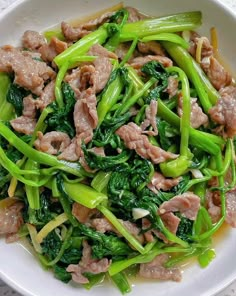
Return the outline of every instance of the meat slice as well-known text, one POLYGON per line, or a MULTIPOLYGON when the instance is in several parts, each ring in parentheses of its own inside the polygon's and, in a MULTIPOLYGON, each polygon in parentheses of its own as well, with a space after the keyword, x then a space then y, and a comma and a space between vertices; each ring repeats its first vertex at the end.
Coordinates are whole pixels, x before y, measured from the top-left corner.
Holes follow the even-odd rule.
MULTIPOLYGON (((91 221, 91 225, 98 231, 102 233, 109 232, 113 232, 119 235, 121 235, 120 234, 109 221, 105 218, 96 218, 91 221)), ((144 242, 144 237, 141 233, 140 235, 141 230, 136 224, 129 221, 125 221, 121 219, 118 219, 121 224, 128 230, 130 234, 134 236, 141 244, 144 242)))
POLYGON ((174 234, 176 234, 180 222, 180 218, 176 216, 171 212, 166 212, 166 213, 161 215, 161 218, 165 226, 168 230, 174 234))
POLYGON ((147 18, 142 14, 137 10, 137 9, 133 7, 128 6, 124 8, 129 12, 128 22, 130 23, 139 21, 145 18, 147 18))
POLYGON ((68 84, 69 83, 75 94, 75 96, 77 100, 80 99, 81 95, 82 92, 91 87, 92 89, 94 86, 94 79, 95 67, 92 65, 85 65, 83 66, 73 70, 71 74, 66 75, 65 80, 68 84))
POLYGON ((74 162, 80 159, 79 158, 79 157, 76 152, 77 142, 76 136, 75 138, 73 138, 69 146, 66 147, 63 152, 59 155, 58 154, 58 159, 74 162))
POLYGON ((208 77, 214 87, 218 90, 219 90, 224 87, 230 85, 232 81, 232 77, 230 73, 226 71, 222 65, 212 56, 203 59, 201 63, 201 66, 204 71, 208 77))
POLYGON ((111 12, 108 12, 93 20, 88 21, 87 23, 81 24, 79 26, 75 27, 73 27, 69 24, 65 22, 62 22, 61 25, 62 32, 67 41, 75 41, 83 37, 88 34, 92 31, 96 29, 96 28, 104 23, 109 20, 109 18, 115 13, 111 12))
POLYGON ((171 98, 177 95, 178 93, 178 80, 177 78, 173 76, 169 76, 168 79, 168 85, 165 91, 165 92, 169 94, 169 98, 171 98))
MULTIPOLYGON (((203 112, 201 107, 199 106, 197 102, 197 98, 190 98, 191 107, 190 122, 192 127, 195 128, 199 128, 200 126, 208 124, 208 116, 203 112)), ((181 94, 178 99, 178 114, 181 118, 183 114, 183 98, 181 94)))
POLYGON ((144 121, 142 122, 141 127, 142 131, 147 134, 151 136, 155 136, 158 135, 157 122, 156 118, 157 116, 157 112, 158 104, 156 100, 151 100, 149 107, 148 105, 145 111, 146 117, 144 121), (144 130, 148 127, 151 126, 152 128, 152 130, 148 130, 146 131, 144 130))
POLYGON ((91 47, 88 52, 88 55, 94 56, 103 57, 114 59, 117 59, 118 58, 116 54, 112 52, 107 50, 106 48, 101 45, 97 43, 92 46, 91 47))
POLYGON ((36 101, 35 103, 38 109, 42 110, 41 111, 45 108, 55 100, 55 80, 53 80, 45 86, 41 95, 36 101))
POLYGON ((95 93, 98 93, 102 91, 106 85, 109 79, 113 68, 111 63, 109 59, 105 57, 98 57, 93 63, 95 67, 94 81, 95 89, 95 93))
POLYGON ((148 263, 144 263, 140 264, 140 268, 139 273, 140 276, 145 278, 163 280, 170 280, 178 282, 181 281, 182 277, 181 272, 179 268, 165 268, 164 265, 168 260, 169 258, 168 254, 160 254, 162 255, 158 255, 155 259, 148 263))
POLYGON ((234 188, 234 189, 227 192, 226 195, 226 221, 231 227, 236 228, 236 188, 234 188))
POLYGON ((24 48, 29 49, 33 51, 36 51, 42 46, 47 43, 46 42, 44 36, 39 33, 35 31, 29 30, 28 30, 24 32, 22 39, 22 44, 24 48))
POLYGON ((37 95, 41 95, 44 85, 46 81, 55 77, 55 72, 45 63, 34 59, 28 54, 20 50, 10 46, 5 46, 0 49, 0 71, 10 73, 15 73, 15 77, 14 82, 19 85, 29 90, 33 93, 37 95))
POLYGON ((42 132, 38 132, 38 139, 34 142, 34 146, 35 146, 37 150, 53 155, 57 155, 60 152, 64 152, 65 148, 69 146, 71 142, 70 138, 66 133, 62 132, 52 131, 53 132, 49 132, 44 135, 43 136, 42 132))
POLYGON ((94 274, 98 274, 107 271, 111 263, 111 261, 106 258, 100 259, 102 260, 93 259, 92 256, 92 250, 91 248, 86 241, 83 241, 83 251, 81 260, 77 265, 71 264, 67 267, 66 271, 71 273, 72 274, 72 278, 74 282, 82 284, 88 283, 89 281, 83 274, 83 273, 88 272, 94 274))
POLYGON ((197 47, 200 41, 202 43, 201 50, 201 59, 206 58, 204 57, 209 57, 213 55, 213 48, 210 42, 207 37, 203 36, 202 37, 198 34, 195 32, 191 32, 190 37, 190 45, 189 52, 195 59, 196 57, 196 53, 197 47))
POLYGON ((56 37, 52 37, 48 45, 48 43, 43 44, 38 50, 41 55, 41 58, 46 62, 52 62, 55 57, 67 49, 68 45, 67 43, 60 40, 56 37))
POLYGON ((199 208, 200 208, 200 199, 198 196, 191 192, 186 192, 181 195, 178 195, 174 197, 168 201, 163 202, 159 208, 159 214, 162 215, 166 213, 173 212, 180 212, 182 215, 191 220, 195 220, 197 216, 199 208))
POLYGON ((17 202, 5 208, 0 208, 0 235, 3 234, 13 234, 17 233, 19 229, 23 223, 22 210, 24 206, 25 205, 21 202, 17 202))
POLYGON ((88 223, 93 215, 98 212, 97 211, 96 209, 90 209, 80 204, 75 202, 72 207, 72 212, 73 216, 75 216, 78 221, 82 223, 88 223))
POLYGON ((131 122, 126 125, 121 126, 116 132, 117 135, 121 137, 121 138, 124 142, 126 147, 132 150, 135 150, 137 154, 141 156, 142 158, 149 159, 155 164, 157 164, 165 161, 169 159, 174 159, 178 157, 178 155, 168 152, 156 146, 152 145, 149 141, 147 136, 142 134, 142 129, 134 123, 132 122, 131 122))
POLYGON ((213 223, 217 223, 220 219, 222 215, 221 214, 221 210, 220 197, 218 192, 207 191, 206 195, 206 199, 208 212, 211 218, 212 222, 213 223))
POLYGON ((81 156, 81 144, 83 140, 85 144, 89 143, 92 139, 93 135, 93 131, 97 126, 98 122, 98 118, 97 114, 96 105, 97 104, 96 97, 94 93, 92 88, 88 88, 87 90, 83 92, 81 98, 76 102, 74 110, 74 122, 76 130, 77 139, 77 143, 76 150, 77 155, 81 156))
POLYGON ((33 99, 32 95, 29 95, 23 99, 23 109, 22 116, 18 117, 17 118, 10 121, 11 126, 18 132, 21 133, 29 135, 33 134, 36 124, 36 100, 33 99))
POLYGON ((152 178, 150 183, 148 184, 148 188, 154 192, 154 193, 158 193, 158 190, 168 191, 169 190, 173 187, 179 184, 181 177, 175 178, 170 178, 168 179, 164 177, 161 173, 157 172, 155 172, 152 178))
POLYGON ((209 110, 209 114, 212 120, 217 123, 225 126, 226 134, 227 137, 233 138, 236 134, 236 87, 232 86, 228 86, 220 90, 220 93, 221 97, 218 101, 216 105, 209 110))
POLYGON ((165 67, 171 67, 173 64, 172 60, 167 57, 158 55, 146 55, 148 56, 141 57, 137 57, 133 59, 129 62, 131 66, 135 69, 139 70, 147 63, 151 61, 155 61, 159 62, 165 67))
POLYGON ((165 56, 165 53, 162 47, 159 42, 154 41, 150 41, 148 42, 144 42, 146 43, 140 42, 138 44, 138 48, 139 52, 146 55, 148 54, 152 54, 160 56, 165 56))

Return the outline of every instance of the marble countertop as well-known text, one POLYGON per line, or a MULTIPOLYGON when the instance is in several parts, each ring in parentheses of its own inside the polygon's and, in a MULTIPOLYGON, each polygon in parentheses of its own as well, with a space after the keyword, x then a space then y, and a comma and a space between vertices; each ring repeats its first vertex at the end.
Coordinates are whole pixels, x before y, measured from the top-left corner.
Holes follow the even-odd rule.
MULTIPOLYGON (((10 287, 6 284, 0 279, 0 296, 21 296, 20 294, 16 292, 10 287)), ((217 296, 236 296, 236 281, 233 283, 221 292, 216 295, 217 296)), ((221 1, 226 5, 227 5, 233 10, 236 12, 236 0, 219 0, 221 1)), ((16 0, 0 0, 0 12, 7 7, 16 0)))

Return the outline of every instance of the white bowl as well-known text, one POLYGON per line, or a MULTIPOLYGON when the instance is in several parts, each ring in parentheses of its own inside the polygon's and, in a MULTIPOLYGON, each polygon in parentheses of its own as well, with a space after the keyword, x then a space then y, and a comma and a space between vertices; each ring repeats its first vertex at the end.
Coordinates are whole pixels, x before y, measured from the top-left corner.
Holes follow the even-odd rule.
MULTIPOLYGON (((216 245, 217 258, 205 269, 201 269, 197 264, 193 264, 184 270, 183 279, 181 283, 164 282, 145 282, 135 283, 132 291, 129 295, 142 296, 140 295, 177 296, 185 296, 189 295, 194 296, 208 296, 213 295, 221 290, 236 278, 236 258, 235 254, 236 238, 236 231, 230 230, 222 236, 216 245)), ((0 277, 24 295, 50 296, 54 295, 61 296, 90 295, 88 296, 120 295, 119 291, 111 285, 99 286, 89 291, 74 285, 67 285, 55 279, 52 273, 43 270, 35 258, 25 247, 18 243, 7 245, 3 239, 0 240, 0 277)), ((0 17, 0 44, 16 44, 24 31, 27 29, 37 30, 41 31, 58 23, 66 19, 72 19, 91 14, 97 11, 119 2, 115 0, 105 1, 107 0, 50 0, 24 0, 18 1, 7 10, 0 17)), ((220 51, 232 70, 236 70, 235 48, 236 40, 235 28, 236 26, 236 17, 225 7, 216 0, 158 0, 148 0, 144 1, 130 0, 124 3, 136 7, 148 14, 159 16, 161 15, 193 10, 201 10, 203 13, 203 25, 199 31, 209 36, 209 28, 216 26, 219 36, 220 51)))

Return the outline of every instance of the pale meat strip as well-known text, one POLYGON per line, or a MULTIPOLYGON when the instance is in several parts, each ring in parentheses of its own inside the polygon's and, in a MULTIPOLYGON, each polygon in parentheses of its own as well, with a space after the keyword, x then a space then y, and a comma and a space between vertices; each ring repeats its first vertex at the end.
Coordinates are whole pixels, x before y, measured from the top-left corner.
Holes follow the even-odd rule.
POLYGON ((152 145, 149 141, 147 136, 142 134, 142 129, 134 123, 132 122, 131 122, 119 128, 116 132, 117 135, 121 137, 125 144, 125 146, 131 150, 135 150, 138 155, 145 159, 149 159, 155 164, 157 164, 165 161, 169 159, 174 159, 178 157, 178 155, 168 152, 156 146, 152 145))

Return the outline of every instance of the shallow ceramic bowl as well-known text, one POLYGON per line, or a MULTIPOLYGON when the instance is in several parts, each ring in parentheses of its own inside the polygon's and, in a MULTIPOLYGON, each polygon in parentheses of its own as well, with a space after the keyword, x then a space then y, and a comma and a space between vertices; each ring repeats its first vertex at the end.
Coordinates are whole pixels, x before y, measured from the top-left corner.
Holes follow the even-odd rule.
MULTIPOLYGON (((202 269, 196 264, 192 264, 184 270, 183 279, 181 283, 164 282, 140 282, 135 284, 130 295, 141 296, 141 295, 176 296, 180 295, 185 296, 189 295, 194 296, 208 296, 213 295, 221 290, 236 278, 236 258, 235 254, 236 238, 236 231, 229 230, 215 243, 217 258, 212 262, 208 268, 202 269)), ((6 245, 4 240, 0 238, 0 276, 9 284, 24 295, 50 296, 54 295, 61 296, 90 295, 88 296, 120 295, 117 289, 108 283, 105 285, 99 286, 89 291, 74 285, 66 285, 54 278, 51 272, 44 271, 29 250, 19 243, 6 245)), ((26 29, 37 30, 41 31, 47 28, 55 25, 66 19, 73 19, 83 16, 90 15, 97 11, 112 5, 118 3, 118 0, 110 0, 109 2, 105 0, 50 0, 25 0, 18 1, 0 16, 0 44, 16 44, 26 29)), ((234 28, 236 27, 236 16, 216 0, 177 0, 147 0, 145 1, 131 0, 124 3, 138 8, 145 13, 157 16, 179 12, 194 10, 201 10, 203 14, 203 25, 199 32, 209 36, 209 31, 211 27, 216 26, 219 36, 220 51, 224 57, 227 64, 231 67, 232 71, 236 70, 235 48, 236 42, 236 36, 234 28)))

